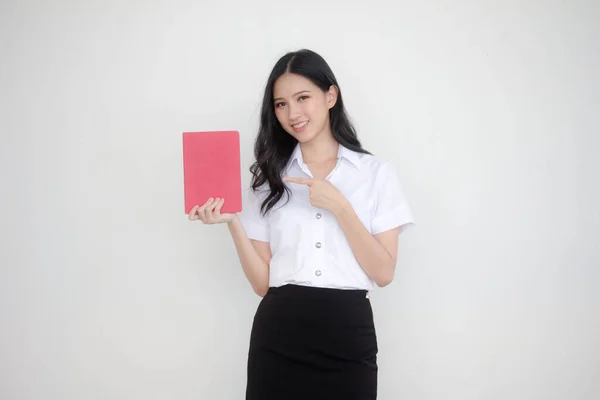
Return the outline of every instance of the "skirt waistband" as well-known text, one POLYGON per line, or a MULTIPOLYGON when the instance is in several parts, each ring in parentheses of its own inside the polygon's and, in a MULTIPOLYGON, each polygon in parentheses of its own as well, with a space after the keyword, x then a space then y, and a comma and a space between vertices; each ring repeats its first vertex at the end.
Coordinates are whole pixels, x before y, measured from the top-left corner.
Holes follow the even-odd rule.
POLYGON ((358 299, 368 298, 368 291, 361 289, 344 289, 328 288, 290 284, 277 287, 270 287, 267 295, 283 296, 288 295, 322 298, 333 297, 337 298, 358 299))
POLYGON ((344 313, 339 310, 345 310, 351 313, 360 313, 371 309, 371 303, 366 290, 344 289, 336 289, 289 284, 279 287, 271 287, 262 301, 263 305, 268 309, 271 304, 278 310, 285 310, 286 313, 301 315, 306 313, 307 316, 314 315, 324 315, 334 319, 341 317, 344 313))

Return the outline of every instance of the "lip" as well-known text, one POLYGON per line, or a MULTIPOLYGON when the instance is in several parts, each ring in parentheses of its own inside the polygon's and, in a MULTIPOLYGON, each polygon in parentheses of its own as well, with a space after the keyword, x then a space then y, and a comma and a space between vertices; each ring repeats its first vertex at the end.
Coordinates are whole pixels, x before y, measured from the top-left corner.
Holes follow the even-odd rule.
POLYGON ((294 129, 294 131, 298 133, 299 132, 301 132, 305 130, 308 125, 309 121, 308 120, 306 121, 302 121, 307 123, 306 124, 300 128, 295 128, 295 127, 291 125, 292 129, 294 129))

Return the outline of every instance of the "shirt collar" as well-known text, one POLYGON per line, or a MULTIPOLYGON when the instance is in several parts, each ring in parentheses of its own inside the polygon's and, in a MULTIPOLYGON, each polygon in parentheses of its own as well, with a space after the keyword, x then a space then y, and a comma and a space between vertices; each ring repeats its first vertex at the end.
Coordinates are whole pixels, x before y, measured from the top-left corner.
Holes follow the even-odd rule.
POLYGON ((338 159, 340 158, 344 158, 349 161, 359 170, 360 170, 360 158, 359 153, 351 150, 347 148, 340 144, 339 146, 338 155, 338 159))
MULTIPOLYGON (((338 154, 337 158, 339 159, 343 158, 351 162, 356 168, 360 170, 360 157, 358 153, 347 148, 339 143, 338 154)), ((298 142, 292 153, 286 166, 286 172, 293 164, 295 160, 300 165, 304 163, 301 149, 298 142)))

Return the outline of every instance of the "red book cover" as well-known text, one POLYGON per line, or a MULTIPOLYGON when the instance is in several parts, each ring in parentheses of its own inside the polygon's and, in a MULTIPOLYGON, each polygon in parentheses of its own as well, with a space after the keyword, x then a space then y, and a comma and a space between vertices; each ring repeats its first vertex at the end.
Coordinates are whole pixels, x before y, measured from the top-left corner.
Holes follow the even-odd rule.
POLYGON ((183 163, 184 185, 185 213, 188 214, 193 206, 202 205, 210 198, 224 198, 225 202, 220 213, 239 213, 242 209, 240 147, 239 131, 211 131, 209 132, 183 132, 183 163))

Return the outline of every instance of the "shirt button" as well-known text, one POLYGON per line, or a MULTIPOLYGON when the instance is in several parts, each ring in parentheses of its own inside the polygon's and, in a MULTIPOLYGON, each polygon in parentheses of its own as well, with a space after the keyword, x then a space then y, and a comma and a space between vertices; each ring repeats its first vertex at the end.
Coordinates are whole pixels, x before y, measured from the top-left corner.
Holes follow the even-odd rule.
POLYGON ((323 273, 319 270, 316 270, 315 273, 316 276, 319 276, 323 273))
POLYGON ((318 242, 314 245, 318 248, 321 248, 322 245, 321 242, 318 242))
POLYGON ((318 219, 319 219, 323 216, 319 213, 317 213, 315 217, 318 219))

